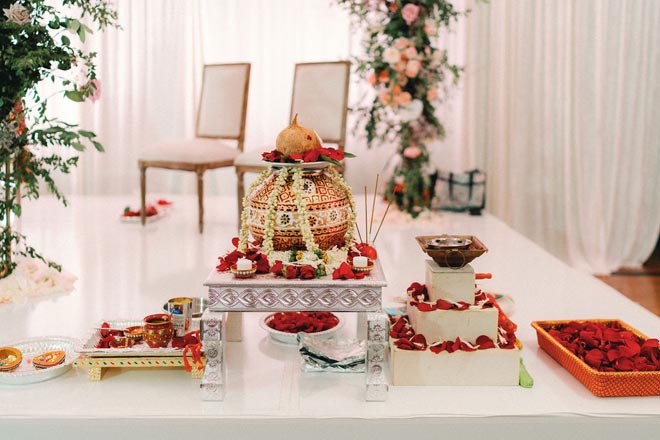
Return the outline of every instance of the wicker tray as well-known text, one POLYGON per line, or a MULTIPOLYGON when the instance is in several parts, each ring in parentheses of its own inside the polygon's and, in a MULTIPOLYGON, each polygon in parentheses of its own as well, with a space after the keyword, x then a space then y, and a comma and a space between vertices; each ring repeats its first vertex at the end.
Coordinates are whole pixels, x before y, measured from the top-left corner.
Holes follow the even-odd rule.
POLYGON ((603 324, 614 322, 618 322, 622 328, 631 332, 643 340, 649 339, 645 335, 621 321, 612 319, 590 319, 586 320, 535 321, 530 324, 536 330, 539 346, 566 369, 595 395, 601 397, 636 396, 649 396, 660 395, 660 371, 650 372, 601 372, 592 368, 564 347, 547 332, 549 329, 575 321, 580 322, 586 321, 603 324))
POLYGON ((427 254, 441 267, 446 267, 461 268, 489 250, 477 237, 470 235, 452 235, 452 236, 472 240, 467 249, 439 249, 429 248, 426 243, 429 241, 437 238, 449 236, 447 233, 442 235, 420 236, 415 237, 422 250, 427 254))

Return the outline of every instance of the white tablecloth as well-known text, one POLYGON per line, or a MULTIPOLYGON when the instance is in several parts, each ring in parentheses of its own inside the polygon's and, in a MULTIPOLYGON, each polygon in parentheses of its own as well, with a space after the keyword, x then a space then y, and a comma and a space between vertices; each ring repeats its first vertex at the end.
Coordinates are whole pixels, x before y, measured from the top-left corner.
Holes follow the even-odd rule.
MULTIPOLYGON (((364 375, 356 374, 301 373, 296 349, 272 343, 258 324, 259 314, 244 314, 244 342, 227 344, 228 376, 227 395, 222 403, 200 401, 197 381, 178 369, 108 371, 100 382, 88 382, 85 369, 75 369, 52 381, 22 386, 0 385, 0 439, 33 438, 54 429, 55 438, 156 438, 202 435, 277 438, 355 438, 378 435, 424 438, 575 438, 660 439, 660 397, 628 398, 597 398, 538 347, 530 321, 579 318, 619 318, 652 337, 660 337, 660 319, 591 276, 574 271, 492 216, 474 217, 444 213, 436 221, 411 224, 385 224, 376 245, 389 283, 385 291, 385 305, 393 305, 412 281, 424 281, 424 257, 413 236, 437 233, 476 234, 489 248, 489 252, 472 263, 477 271, 494 273, 494 279, 479 282, 485 290, 512 295, 516 308, 511 318, 519 325, 518 336, 524 345, 522 356, 536 383, 532 389, 515 387, 391 387, 387 402, 364 402, 364 375)), ((218 256, 224 253, 235 228, 232 199, 207 199, 207 226, 203 237, 196 233, 194 198, 175 198, 175 207, 169 216, 142 229, 139 225, 119 224, 117 217, 126 201, 116 198, 74 198, 67 211, 47 199, 27 206, 23 230, 39 249, 80 277, 74 293, 33 303, 0 307, 0 346, 28 337, 55 335, 82 337, 98 319, 141 317, 158 310, 169 297, 204 294, 202 283, 218 256)), ((355 327, 348 325, 342 331, 348 336, 355 327)))

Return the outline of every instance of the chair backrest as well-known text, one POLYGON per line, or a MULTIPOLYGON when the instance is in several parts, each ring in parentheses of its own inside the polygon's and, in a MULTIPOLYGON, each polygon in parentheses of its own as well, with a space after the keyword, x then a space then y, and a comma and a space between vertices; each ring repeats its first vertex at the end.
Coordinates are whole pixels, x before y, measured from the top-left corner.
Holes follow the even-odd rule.
POLYGON ((298 121, 303 125, 316 131, 325 143, 337 144, 340 148, 344 149, 346 134, 346 120, 348 108, 348 96, 350 69, 350 61, 339 61, 335 62, 298 63, 295 67, 291 109, 291 118, 298 112, 298 121))
POLYGON ((237 64, 216 64, 204 66, 203 76, 202 91, 198 109, 196 133, 197 137, 206 137, 238 140, 239 149, 243 150, 243 142, 245 135, 245 128, 251 65, 247 63, 239 63, 237 64))

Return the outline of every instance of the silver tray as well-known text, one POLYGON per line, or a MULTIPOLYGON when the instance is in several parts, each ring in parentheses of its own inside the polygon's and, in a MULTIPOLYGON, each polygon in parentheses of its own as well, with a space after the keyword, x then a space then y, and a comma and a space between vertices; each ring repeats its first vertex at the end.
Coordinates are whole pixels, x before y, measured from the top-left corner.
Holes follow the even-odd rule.
POLYGON ((98 323, 92 330, 85 342, 76 346, 75 351, 79 352, 91 357, 114 357, 118 356, 141 357, 174 356, 182 356, 182 349, 177 349, 170 346, 165 348, 151 348, 144 341, 129 348, 95 348, 101 337, 101 326, 106 321, 112 329, 122 329, 133 326, 142 326, 144 321, 136 319, 120 319, 116 320, 105 320, 98 323))
POLYGON ((23 360, 17 369, 10 372, 0 372, 0 383, 15 385, 29 384, 48 380, 60 376, 69 370, 77 357, 75 348, 76 341, 68 337, 53 337, 45 337, 26 339, 21 341, 8 344, 7 345, 19 349, 22 353, 23 360), (39 370, 27 361, 44 352, 55 351, 61 350, 65 352, 65 359, 63 363, 56 366, 39 370))

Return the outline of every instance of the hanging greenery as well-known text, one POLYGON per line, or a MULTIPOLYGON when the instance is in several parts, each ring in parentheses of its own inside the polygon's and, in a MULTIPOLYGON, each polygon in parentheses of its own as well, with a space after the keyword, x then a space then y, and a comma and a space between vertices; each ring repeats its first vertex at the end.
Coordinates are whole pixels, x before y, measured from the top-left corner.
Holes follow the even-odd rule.
POLYGON ((462 69, 448 61, 447 52, 437 47, 438 31, 447 28, 466 12, 458 12, 449 0, 337 0, 340 5, 345 5, 364 31, 363 47, 364 55, 357 59, 357 72, 374 88, 375 96, 356 109, 360 116, 358 125, 364 127, 369 147, 374 143, 393 143, 397 145, 398 163, 388 183, 386 192, 387 198, 393 198, 398 207, 416 217, 425 208, 429 207, 433 197, 437 170, 430 164, 428 146, 431 142, 444 136, 444 127, 435 114, 436 107, 447 94, 449 85, 456 85, 462 69))
POLYGON ((8 276, 16 266, 14 256, 20 255, 38 258, 57 268, 56 263, 48 262, 33 248, 25 243, 25 238, 11 229, 10 215, 21 216, 21 197, 36 199, 40 194, 40 183, 45 183, 49 190, 66 205, 66 201, 56 185, 52 174, 57 171, 67 173, 78 164, 78 156, 61 155, 53 146, 69 147, 81 153, 90 145, 99 151, 104 151, 93 132, 81 129, 77 126, 47 115, 48 101, 54 96, 63 96, 74 102, 95 101, 100 95, 100 83, 96 77, 94 61, 96 53, 84 49, 85 38, 94 31, 90 26, 100 30, 110 26, 117 27, 117 14, 106 0, 61 0, 61 7, 54 7, 51 2, 44 0, 24 0, 14 1, 0 0, 0 185, 0 211, 1 233, 0 278, 8 276), (59 91, 46 97, 42 96, 37 84, 49 79, 59 91))

